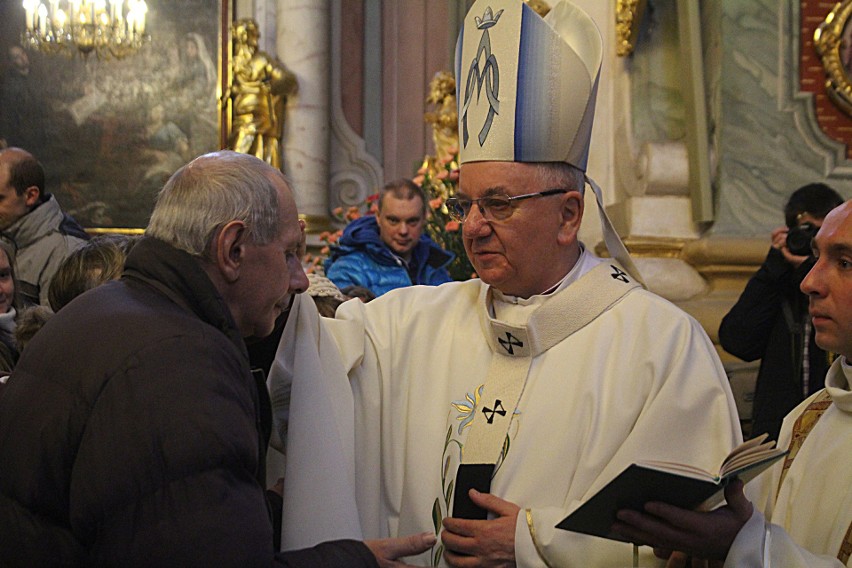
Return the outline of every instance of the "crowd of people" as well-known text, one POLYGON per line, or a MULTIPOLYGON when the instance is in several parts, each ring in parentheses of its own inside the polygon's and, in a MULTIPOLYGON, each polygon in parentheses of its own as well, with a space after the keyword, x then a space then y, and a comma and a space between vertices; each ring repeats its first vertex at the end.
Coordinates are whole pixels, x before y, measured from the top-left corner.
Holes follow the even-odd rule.
POLYGON ((852 204, 821 183, 794 191, 785 209, 786 226, 773 231, 771 251, 718 331, 723 347, 746 360, 763 359, 757 382, 754 434, 770 432, 790 453, 746 488, 738 480, 725 487, 726 504, 712 511, 688 510, 657 502, 617 512, 610 540, 562 530, 555 525, 640 459, 676 462, 711 471, 744 439, 734 399, 715 347, 697 321, 647 288, 603 209, 600 189, 586 172, 603 47, 593 19, 569 2, 556 3, 545 20, 520 0, 476 0, 465 19, 458 45, 460 164, 458 191, 445 205, 461 226, 465 251, 479 277, 452 283, 445 266, 454 258, 424 234, 427 198, 411 180, 390 181, 380 192, 377 214, 352 222, 325 264, 326 275, 304 273, 305 236, 289 179, 259 156, 227 150, 201 155, 179 168, 160 191, 144 236, 88 236, 45 189, 43 167, 20 147, 0 151, 0 431, 0 566, 307 566, 314 567, 489 566, 627 566, 631 559, 677 566, 848 566, 852 552, 852 435, 852 307, 852 204), (579 238, 586 186, 595 191, 609 257, 597 257, 579 238), (286 460, 266 462, 274 447, 286 460))

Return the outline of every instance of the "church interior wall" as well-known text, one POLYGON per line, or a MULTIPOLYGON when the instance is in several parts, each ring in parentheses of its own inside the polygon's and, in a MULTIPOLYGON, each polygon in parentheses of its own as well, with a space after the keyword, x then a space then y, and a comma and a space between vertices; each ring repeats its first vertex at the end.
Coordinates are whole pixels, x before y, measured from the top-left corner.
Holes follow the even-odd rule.
MULTIPOLYGON (((618 10, 631 3, 621 0, 574 0, 596 20, 604 38, 604 56, 588 172, 604 189, 604 204, 653 291, 673 301, 699 319, 715 342, 719 322, 766 255, 769 231, 783 223, 782 208, 791 191, 809 182, 826 182, 847 198, 852 197, 852 112, 839 110, 825 91, 825 70, 815 50, 814 31, 835 4, 818 0, 776 2, 772 0, 702 0, 698 14, 690 21, 678 9, 684 4, 667 0, 646 0, 644 13, 637 13, 635 42, 631 55, 618 55, 618 10), (707 125, 704 159, 712 205, 708 216, 696 217, 695 151, 696 109, 707 125), (704 88, 689 93, 684 86, 697 79, 704 88)), ((316 70, 303 80, 308 87, 288 102, 288 111, 298 116, 285 134, 285 171, 288 151, 308 140, 315 147, 301 159, 312 167, 297 173, 297 200, 313 217, 329 219, 334 206, 358 203, 385 180, 414 175, 424 156, 433 152, 431 126, 424 121, 430 80, 437 71, 451 71, 458 26, 473 0, 313 0, 308 4, 287 0, 232 0, 234 16, 255 18, 261 32, 260 49, 278 56, 286 65, 316 70), (288 35, 293 17, 309 19, 304 13, 319 10, 329 22, 294 43, 288 35), (306 121, 312 105, 329 106, 306 121), (304 93, 326 93, 316 101, 304 93)), ((600 252, 601 237, 594 198, 588 191, 582 240, 600 252)), ((733 375, 751 369, 720 351, 733 375)))

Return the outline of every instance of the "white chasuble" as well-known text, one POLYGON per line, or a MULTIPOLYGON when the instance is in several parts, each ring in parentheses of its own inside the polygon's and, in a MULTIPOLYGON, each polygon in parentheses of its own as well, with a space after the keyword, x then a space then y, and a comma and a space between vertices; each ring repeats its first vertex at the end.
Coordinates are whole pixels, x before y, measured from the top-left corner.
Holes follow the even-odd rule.
MULTIPOLYGON (((608 305, 595 307, 594 298, 576 293, 592 281, 595 288, 626 286, 623 271, 606 264, 543 299, 544 306, 575 293, 574 310, 593 310, 585 323, 529 359, 517 403, 503 403, 504 417, 484 394, 491 383, 487 375, 495 356, 489 311, 487 285, 478 280, 395 290, 366 305, 355 299, 339 307, 336 319, 322 319, 299 297, 287 326, 318 320, 321 333, 303 334, 298 329, 282 341, 270 379, 276 422, 281 432, 288 404, 286 393, 292 380, 292 408, 288 442, 283 533, 289 546, 297 547, 352 534, 346 525, 339 530, 314 530, 313 516, 322 519, 340 514, 341 504, 326 497, 323 487, 293 495, 287 486, 309 488, 312 481, 329 478, 326 469, 336 468, 343 487, 353 475, 362 536, 371 538, 440 530, 442 519, 451 514, 455 476, 476 420, 486 420, 489 415, 505 419, 490 491, 522 508, 516 524, 515 545, 518 566, 630 566, 633 557, 631 545, 555 529, 555 524, 634 461, 645 459, 677 461, 712 470, 741 439, 739 421, 725 375, 714 348, 699 324, 672 304, 638 287, 608 305), (354 453, 325 451, 322 440, 344 443, 348 417, 333 408, 349 396, 354 406, 354 453), (298 431, 309 439, 296 440, 297 384, 318 394, 298 431), (323 370, 294 368, 294 360, 308 361, 312 348, 321 358, 340 357, 323 370), (324 396, 334 396, 327 406, 315 405, 324 396), (337 349, 330 349, 325 337, 331 337, 337 349), (323 428, 336 434, 319 436, 323 428), (340 373, 327 372, 339 364, 340 373)), ((529 328, 549 331, 574 314, 538 309, 553 320, 529 328)), ((440 543, 432 550, 406 562, 421 565, 442 564, 440 543)), ((653 562, 649 549, 642 563, 653 562)))
POLYGON ((493 353, 481 394, 483 402, 481 412, 474 416, 462 453, 462 458, 454 484, 452 516, 466 518, 485 518, 485 512, 471 503, 468 497, 468 490, 473 487, 482 492, 490 492, 490 481, 496 467, 506 454, 511 443, 511 437, 507 435, 523 390, 532 360, 563 341, 640 285, 629 278, 621 267, 614 263, 597 265, 589 274, 572 285, 571 294, 555 294, 529 312, 514 310, 511 305, 503 307, 500 311, 510 313, 516 312, 525 323, 511 323, 493 318, 490 312, 495 311, 491 288, 482 288, 486 295, 482 302, 491 308, 486 312, 487 320, 483 325, 486 339, 493 353))
MULTIPOLYGON (((826 389, 832 402, 807 435, 779 487, 783 463, 779 463, 746 486, 746 494, 754 503, 755 513, 737 537, 729 553, 725 566, 740 568, 774 567, 809 568, 852 566, 852 559, 845 564, 838 560, 838 553, 845 542, 850 545, 852 522, 852 400, 852 369, 841 356, 833 364, 826 376, 826 389)), ((822 391, 807 399, 787 415, 780 431, 778 447, 789 447, 796 419, 822 391)))

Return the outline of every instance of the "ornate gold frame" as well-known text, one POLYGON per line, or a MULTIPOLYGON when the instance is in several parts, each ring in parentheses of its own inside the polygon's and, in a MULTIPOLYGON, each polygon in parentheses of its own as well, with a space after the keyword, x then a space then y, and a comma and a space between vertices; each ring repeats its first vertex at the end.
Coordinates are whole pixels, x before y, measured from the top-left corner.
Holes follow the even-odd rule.
POLYGON ((852 0, 842 0, 833 8, 814 32, 814 46, 826 73, 826 92, 830 99, 845 113, 852 116, 852 80, 849 75, 850 71, 844 68, 841 55, 841 48, 843 44, 843 32, 847 25, 852 14, 852 0))
POLYGON ((646 7, 646 0, 616 0, 616 52, 618 56, 626 56, 631 54, 635 47, 640 24, 646 7))

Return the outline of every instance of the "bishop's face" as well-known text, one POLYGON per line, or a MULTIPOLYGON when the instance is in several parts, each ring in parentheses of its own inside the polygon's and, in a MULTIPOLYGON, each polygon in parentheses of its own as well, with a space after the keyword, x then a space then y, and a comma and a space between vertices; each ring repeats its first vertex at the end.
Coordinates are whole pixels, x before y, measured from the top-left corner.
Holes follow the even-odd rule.
MULTIPOLYGON (((462 226, 465 250, 479 277, 505 294, 526 298, 544 292, 558 282, 572 268, 578 253, 577 233, 582 212, 582 205, 578 211, 569 201, 577 201, 579 192, 571 192, 512 202, 512 216, 502 220, 489 219, 475 203, 462 226)), ((536 165, 514 162, 468 162, 460 167, 459 196, 474 200, 485 196, 503 194, 511 197, 553 189, 542 184, 536 165)))

